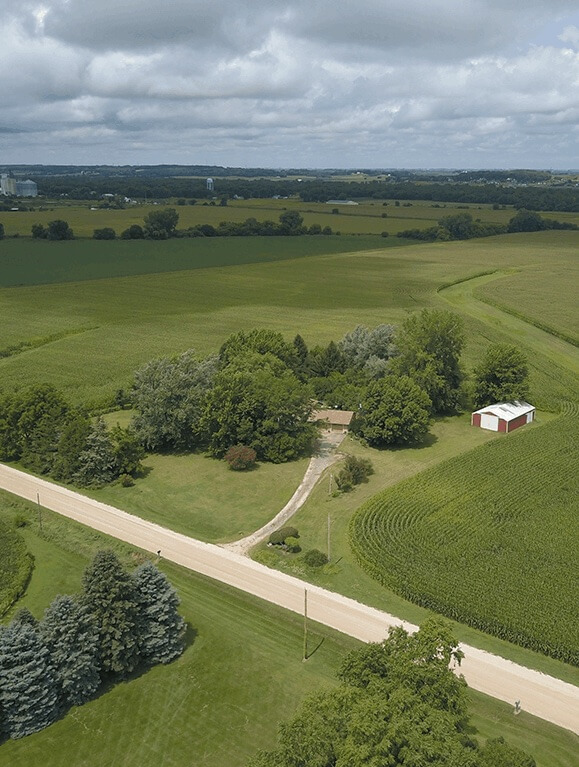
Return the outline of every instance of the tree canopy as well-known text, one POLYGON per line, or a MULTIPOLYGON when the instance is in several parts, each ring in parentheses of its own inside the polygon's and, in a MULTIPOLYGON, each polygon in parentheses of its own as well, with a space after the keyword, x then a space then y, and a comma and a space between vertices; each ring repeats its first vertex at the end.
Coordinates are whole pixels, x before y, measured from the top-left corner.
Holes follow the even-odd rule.
POLYGON ((270 354, 248 354, 236 358, 216 375, 213 389, 208 394, 203 424, 210 452, 215 456, 222 457, 232 445, 242 444, 254 448, 258 459, 277 463, 295 459, 308 451, 317 432, 315 426, 307 421, 311 411, 311 392, 280 359, 270 354))
POLYGON ((473 400, 476 408, 502 401, 525 400, 529 398, 528 367, 527 358, 516 346, 507 344, 494 344, 488 347, 481 362, 474 370, 474 381, 473 400))
POLYGON ((431 403, 427 393, 413 380, 407 376, 388 376, 370 383, 362 403, 362 417, 359 433, 370 445, 380 447, 395 445, 411 444, 419 441, 428 431, 430 423, 430 412, 431 403))
POLYGON ((414 314, 406 319, 396 335, 396 344, 399 356, 392 360, 392 369, 395 373, 410 376, 429 395, 434 413, 452 412, 458 408, 463 376, 460 364, 460 357, 465 339, 462 320, 459 316, 449 311, 423 309, 420 313, 414 314))
POLYGON ((388 638, 381 643, 368 645, 347 655, 339 673, 340 685, 337 689, 316 693, 305 701, 294 718, 280 726, 278 746, 272 751, 261 752, 250 763, 251 767, 377 767, 403 765, 431 765, 435 767, 523 767, 534 767, 534 759, 499 740, 481 747, 468 733, 467 688, 463 678, 455 674, 449 666, 459 664, 462 655, 448 627, 437 619, 429 619, 415 635, 409 635, 401 626, 391 629, 388 638))

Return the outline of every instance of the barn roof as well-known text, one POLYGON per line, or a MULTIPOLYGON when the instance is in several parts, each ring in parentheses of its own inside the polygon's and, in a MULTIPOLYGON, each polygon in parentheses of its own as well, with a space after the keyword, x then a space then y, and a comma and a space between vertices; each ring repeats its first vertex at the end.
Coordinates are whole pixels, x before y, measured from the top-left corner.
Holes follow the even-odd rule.
POLYGON ((335 409, 328 409, 326 410, 314 410, 311 416, 311 420, 323 420, 327 421, 331 424, 340 425, 349 425, 351 422, 355 411, 347 411, 335 409))
POLYGON ((477 414, 490 413, 508 422, 528 413, 535 410, 535 407, 528 403, 521 401, 514 401, 512 402, 504 402, 486 406, 473 412, 473 414, 477 414))

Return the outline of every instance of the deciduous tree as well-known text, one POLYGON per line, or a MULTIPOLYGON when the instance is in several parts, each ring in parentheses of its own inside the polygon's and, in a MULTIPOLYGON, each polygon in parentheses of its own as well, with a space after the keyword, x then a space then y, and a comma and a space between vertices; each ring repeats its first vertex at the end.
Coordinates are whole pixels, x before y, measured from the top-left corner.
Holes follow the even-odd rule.
POLYGON ((392 445, 410 444, 420 441, 428 431, 430 420, 429 412, 431 403, 427 394, 417 383, 407 376, 388 376, 371 383, 368 387, 362 406, 362 420, 358 430, 360 434, 371 445, 378 447, 392 445))
POLYGON ((205 407, 205 402, 218 367, 217 357, 210 357, 199 361, 192 349, 174 358, 165 358, 149 362, 135 373, 132 401, 138 413, 132 422, 132 426, 137 437, 147 449, 154 450, 191 448, 198 444, 200 438, 199 423, 205 407))
POLYGON ((392 368, 395 373, 409 376, 420 385, 429 396, 433 413, 452 412, 458 408, 463 375, 460 365, 460 357, 464 343, 463 322, 459 316, 449 311, 423 309, 420 313, 412 315, 405 321, 396 335, 396 344, 399 356, 392 360, 392 368))
POLYGON ((529 397, 528 368, 527 358, 517 346, 506 344, 494 344, 489 346, 480 364, 474 371, 474 403, 476 408, 502 401, 525 400, 529 397))

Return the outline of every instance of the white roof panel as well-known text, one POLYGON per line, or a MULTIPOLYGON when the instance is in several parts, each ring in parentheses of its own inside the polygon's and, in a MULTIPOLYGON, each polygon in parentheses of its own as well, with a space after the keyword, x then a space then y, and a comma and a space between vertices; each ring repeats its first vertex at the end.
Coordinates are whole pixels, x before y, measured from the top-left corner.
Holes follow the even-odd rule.
POLYGON ((535 407, 523 401, 515 401, 511 402, 505 402, 489 405, 473 412, 477 414, 491 413, 508 422, 528 413, 535 410, 535 407))

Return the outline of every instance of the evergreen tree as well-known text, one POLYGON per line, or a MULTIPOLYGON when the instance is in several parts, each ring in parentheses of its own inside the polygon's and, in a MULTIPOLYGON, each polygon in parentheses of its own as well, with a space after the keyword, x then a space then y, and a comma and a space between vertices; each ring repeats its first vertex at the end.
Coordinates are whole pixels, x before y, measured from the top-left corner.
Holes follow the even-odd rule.
POLYGON ((3 727, 9 737, 16 739, 41 730, 53 722, 59 714, 56 676, 52 666, 49 651, 40 634, 37 625, 32 625, 27 612, 6 627, 0 628, 0 710, 2 711, 3 727))
POLYGON ((124 676, 132 672, 139 662, 138 612, 133 580, 123 567, 114 552, 107 550, 97 552, 92 562, 85 571, 83 578, 84 593, 81 601, 96 627, 98 638, 98 656, 101 672, 118 674, 124 676))
POLYGON ((98 638, 96 628, 89 616, 87 609, 71 596, 57 596, 46 611, 44 619, 40 625, 40 632, 50 652, 58 683, 60 701, 64 706, 73 705, 80 705, 90 699, 100 684, 100 679, 97 655, 98 651, 98 638))
POLYGON ((99 418, 93 429, 87 438, 85 448, 79 456, 78 461, 79 467, 72 479, 82 486, 93 486, 98 487, 111 481, 117 476, 113 444, 108 433, 106 425, 103 419, 99 418))
POLYGON ((86 414, 78 412, 70 416, 66 425, 61 433, 53 466, 53 475, 57 480, 70 481, 79 470, 81 465, 80 458, 87 445, 87 440, 92 431, 91 422, 86 414))
POLYGON ((162 572, 149 561, 137 568, 133 575, 137 602, 139 610, 139 633, 141 640, 141 653, 144 660, 149 663, 168 663, 180 655, 184 650, 183 641, 185 626, 184 619, 176 612, 180 601, 175 590, 162 572))

